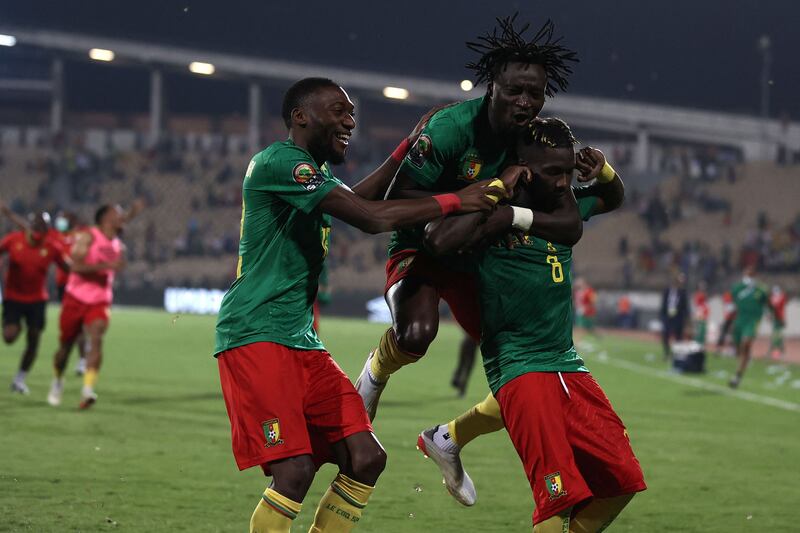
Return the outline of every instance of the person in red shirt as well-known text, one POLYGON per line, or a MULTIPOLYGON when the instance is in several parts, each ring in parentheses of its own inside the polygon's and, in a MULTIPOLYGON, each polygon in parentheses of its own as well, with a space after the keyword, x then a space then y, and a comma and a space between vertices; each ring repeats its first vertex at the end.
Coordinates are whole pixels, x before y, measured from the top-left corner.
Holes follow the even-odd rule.
POLYGON ((584 329, 589 333, 596 336, 595 326, 596 306, 596 292, 590 285, 585 278, 578 278, 575 283, 576 319, 576 326, 584 329))
POLYGON ((4 280, 2 320, 4 341, 8 344, 13 343, 21 333, 23 318, 27 329, 27 343, 22 358, 19 370, 11 385, 11 391, 25 394, 29 392, 25 379, 36 358, 41 334, 44 329, 46 304, 49 297, 46 287, 46 279, 49 267, 54 262, 64 268, 69 268, 64 255, 64 251, 58 242, 48 238, 50 216, 46 213, 39 213, 32 216, 29 230, 10 232, 0 242, 0 255, 8 254, 9 258, 4 280))
POLYGON ((785 350, 783 335, 786 319, 786 313, 785 309, 787 301, 787 295, 779 286, 775 285, 771 289, 770 301, 773 311, 773 328, 770 349, 771 355, 773 359, 779 359, 783 357, 785 350))
POLYGON ((706 287, 704 282, 700 282, 697 289, 693 295, 692 303, 694 335, 694 340, 704 346, 706 342, 707 332, 707 324, 710 312, 707 299, 706 287))

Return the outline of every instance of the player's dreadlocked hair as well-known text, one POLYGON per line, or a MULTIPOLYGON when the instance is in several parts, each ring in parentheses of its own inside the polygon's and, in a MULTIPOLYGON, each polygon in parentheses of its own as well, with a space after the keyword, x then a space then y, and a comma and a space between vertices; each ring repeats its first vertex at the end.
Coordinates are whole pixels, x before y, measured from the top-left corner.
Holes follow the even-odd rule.
POLYGON ((548 79, 546 90, 546 96, 552 96, 559 90, 565 90, 568 84, 567 76, 572 73, 572 68, 567 62, 578 62, 577 53, 561 45, 561 37, 553 39, 554 23, 549 19, 529 41, 523 35, 531 24, 526 24, 518 31, 513 26, 518 14, 509 17, 496 19, 498 26, 491 32, 477 38, 476 42, 467 42, 467 47, 482 55, 477 61, 468 63, 466 67, 475 71, 477 83, 491 82, 499 71, 510 62, 518 62, 543 65, 548 79))
POLYGON ((526 144, 536 144, 547 147, 556 148, 571 147, 578 142, 567 123, 558 118, 552 117, 550 118, 536 118, 529 126, 528 132, 525 138, 526 144))
POLYGON ((281 115, 287 128, 291 128, 291 116, 292 110, 303 105, 306 98, 320 88, 329 87, 338 87, 338 84, 327 78, 313 77, 302 79, 293 84, 286 92, 283 99, 281 115))

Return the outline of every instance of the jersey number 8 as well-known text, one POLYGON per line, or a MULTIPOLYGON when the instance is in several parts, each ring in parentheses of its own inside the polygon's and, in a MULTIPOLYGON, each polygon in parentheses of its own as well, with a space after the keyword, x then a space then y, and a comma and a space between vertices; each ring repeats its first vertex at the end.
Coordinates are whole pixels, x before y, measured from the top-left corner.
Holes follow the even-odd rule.
POLYGON ((554 255, 548 255, 546 258, 547 263, 551 264, 551 272, 552 278, 555 283, 560 283, 564 281, 564 277, 562 265, 558 260, 558 257, 554 255))

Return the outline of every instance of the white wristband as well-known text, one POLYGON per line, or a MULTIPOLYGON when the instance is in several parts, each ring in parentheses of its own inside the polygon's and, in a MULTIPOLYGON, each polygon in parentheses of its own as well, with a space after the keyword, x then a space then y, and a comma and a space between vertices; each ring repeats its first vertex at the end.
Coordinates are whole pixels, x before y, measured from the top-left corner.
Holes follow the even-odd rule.
POLYGON ((512 227, 515 229, 520 230, 527 233, 530 229, 533 223, 533 211, 529 209, 515 206, 511 206, 513 211, 512 227))

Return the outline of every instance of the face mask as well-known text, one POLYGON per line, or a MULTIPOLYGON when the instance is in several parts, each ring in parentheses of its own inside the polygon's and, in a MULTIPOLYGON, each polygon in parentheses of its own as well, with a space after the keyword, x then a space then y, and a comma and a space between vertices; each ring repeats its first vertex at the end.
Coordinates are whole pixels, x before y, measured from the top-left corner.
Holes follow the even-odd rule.
POLYGON ((58 216, 55 221, 55 227, 57 231, 62 232, 66 232, 69 228, 69 221, 64 217, 58 216))

